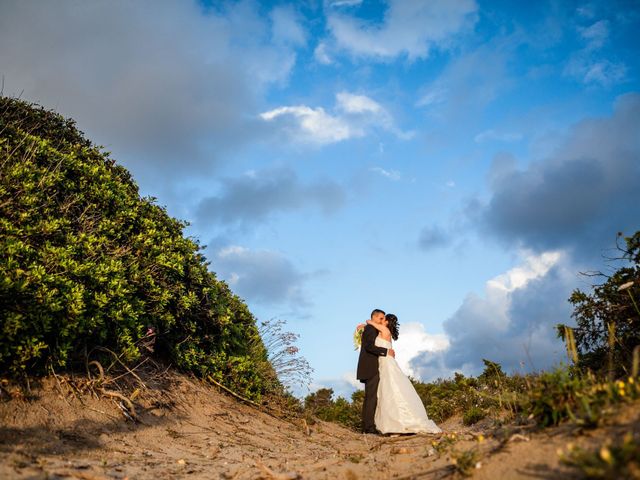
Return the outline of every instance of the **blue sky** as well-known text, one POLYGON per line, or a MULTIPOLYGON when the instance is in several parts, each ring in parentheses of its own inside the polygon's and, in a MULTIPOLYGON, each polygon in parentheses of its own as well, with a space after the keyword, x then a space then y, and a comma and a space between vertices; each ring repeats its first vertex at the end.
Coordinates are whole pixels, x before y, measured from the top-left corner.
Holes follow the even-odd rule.
POLYGON ((606 268, 601 256, 614 246, 616 232, 632 233, 640 227, 637 207, 640 197, 639 3, 634 1, 600 2, 399 1, 329 0, 302 2, 31 2, 7 1, 0 6, 0 69, 6 94, 32 100, 76 119, 81 130, 134 173, 143 194, 155 196, 173 215, 191 222, 188 232, 206 245, 212 269, 246 300, 259 319, 283 318, 300 337, 299 348, 315 369, 313 388, 327 384, 345 395, 353 390, 356 355, 351 345, 352 328, 375 307, 396 313, 402 324, 397 356, 405 372, 427 381, 457 371, 477 375, 485 357, 503 363, 508 370, 541 369, 563 359, 563 348, 554 337, 553 324, 570 321, 569 293, 589 283, 577 272, 606 268))

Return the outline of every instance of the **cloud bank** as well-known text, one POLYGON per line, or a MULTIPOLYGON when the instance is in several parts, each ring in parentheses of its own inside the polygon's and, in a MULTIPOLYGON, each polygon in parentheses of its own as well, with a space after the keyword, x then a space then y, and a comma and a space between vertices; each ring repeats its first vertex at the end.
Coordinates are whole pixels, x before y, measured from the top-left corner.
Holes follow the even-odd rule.
MULTIPOLYGON (((468 213, 481 234, 493 237, 511 249, 520 249, 521 265, 488 281, 483 295, 469 294, 455 313, 443 323, 449 347, 441 352, 419 354, 410 361, 411 368, 424 380, 449 376, 456 370, 468 374, 479 374, 483 357, 501 363, 508 371, 542 369, 564 359, 564 347, 556 338, 554 326, 558 323, 570 323, 570 305, 567 300, 572 290, 577 287, 585 288, 587 282, 578 280, 578 272, 602 268, 602 253, 613 247, 616 233, 620 231, 630 234, 640 228, 640 216, 636 207, 640 204, 640 95, 633 93, 618 97, 610 117, 585 119, 572 127, 561 143, 548 158, 533 162, 523 169, 516 168, 516 159, 508 155, 497 156, 489 176, 490 195, 488 200, 474 202, 468 213)), ((426 228, 427 247, 438 239, 437 230, 426 228)))
POLYGON ((307 306, 308 302, 303 292, 303 284, 307 276, 297 270, 291 261, 278 252, 263 249, 255 250, 236 245, 232 245, 218 250, 213 255, 211 260, 218 276, 227 282, 234 292, 244 299, 256 304, 267 305, 281 305, 285 304, 295 307, 302 307, 307 306))
POLYGON ((74 118, 95 141, 104 145, 129 167, 162 180, 170 171, 172 180, 208 171, 220 164, 226 153, 242 147, 262 135, 262 123, 251 114, 257 110, 261 92, 269 85, 285 84, 296 61, 296 47, 307 41, 305 31, 292 9, 279 6, 262 18, 252 2, 243 1, 204 11, 197 1, 75 2, 26 2, 9 0, 2 3, 0 19, 0 73, 4 78, 4 95, 19 95, 74 118))
POLYGON ((232 225, 247 226, 266 221, 275 213, 296 211, 306 208, 318 208, 325 213, 330 213, 341 207, 345 202, 346 194, 343 188, 335 182, 318 180, 304 185, 292 169, 283 167, 258 171, 251 171, 242 176, 223 179, 221 191, 218 195, 204 198, 197 207, 196 216, 204 224, 211 223, 228 226, 232 225))

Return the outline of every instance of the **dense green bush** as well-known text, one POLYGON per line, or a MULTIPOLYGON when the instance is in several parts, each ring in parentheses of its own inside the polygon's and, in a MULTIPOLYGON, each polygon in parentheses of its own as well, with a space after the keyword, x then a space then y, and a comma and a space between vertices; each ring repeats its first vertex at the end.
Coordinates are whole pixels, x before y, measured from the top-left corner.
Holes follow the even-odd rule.
POLYGON ((467 426, 473 425, 483 419, 487 416, 487 412, 482 409, 478 407, 471 407, 463 413, 463 424, 467 426))
POLYGON ((151 327, 156 334, 155 355, 168 360, 180 368, 202 376, 209 375, 247 397, 255 398, 278 385, 253 317, 244 303, 210 272, 197 242, 182 235, 186 223, 173 219, 151 198, 141 198, 131 174, 77 131, 74 121, 26 102, 0 96, 0 372, 14 375, 43 372, 47 366, 71 368, 83 362, 97 345, 112 350, 126 361, 133 362, 141 356, 140 341, 151 327))

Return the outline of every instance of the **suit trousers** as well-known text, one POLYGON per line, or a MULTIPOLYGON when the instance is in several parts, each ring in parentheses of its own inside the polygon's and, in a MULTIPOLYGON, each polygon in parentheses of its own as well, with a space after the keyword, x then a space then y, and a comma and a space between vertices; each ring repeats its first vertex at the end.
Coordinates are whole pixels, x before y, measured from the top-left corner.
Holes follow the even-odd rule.
POLYGON ((365 389, 362 416, 362 428, 365 433, 376 433, 375 418, 375 413, 377 405, 377 393, 379 381, 379 373, 377 373, 372 377, 364 381, 365 385, 365 389))

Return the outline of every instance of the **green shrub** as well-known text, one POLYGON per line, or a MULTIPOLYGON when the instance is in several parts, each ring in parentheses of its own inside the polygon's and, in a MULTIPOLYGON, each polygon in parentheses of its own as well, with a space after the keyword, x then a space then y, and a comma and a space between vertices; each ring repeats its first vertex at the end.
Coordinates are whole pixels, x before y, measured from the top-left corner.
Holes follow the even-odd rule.
POLYGON ((473 425, 481 420, 486 417, 487 413, 483 409, 473 406, 465 411, 463 415, 463 424, 467 426, 473 425))
POLYGON ((612 382, 602 382, 592 374, 582 374, 570 368, 563 367, 550 372, 544 372, 533 378, 530 390, 523 398, 523 411, 532 416, 540 426, 556 425, 565 420, 571 420, 577 424, 589 427, 597 426, 610 406, 640 397, 640 392, 636 380, 630 378, 627 382, 620 380, 612 382))
POLYGON ((140 342, 151 327, 156 334, 155 354, 181 368, 203 376, 208 374, 243 395, 254 399, 278 385, 253 318, 246 305, 210 272, 197 242, 183 235, 186 223, 172 218, 151 198, 141 198, 130 173, 89 141, 75 127, 74 122, 55 113, 15 99, 0 96, 0 371, 14 375, 43 373, 48 365, 65 369, 84 364, 86 355, 94 355, 96 346, 110 349, 130 363, 141 357, 140 342))

